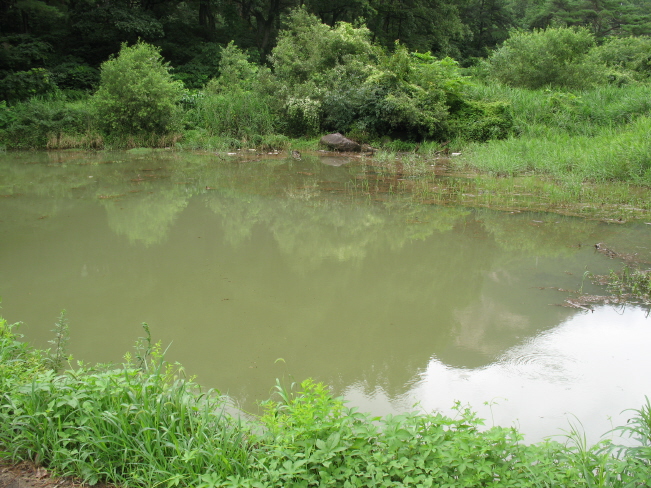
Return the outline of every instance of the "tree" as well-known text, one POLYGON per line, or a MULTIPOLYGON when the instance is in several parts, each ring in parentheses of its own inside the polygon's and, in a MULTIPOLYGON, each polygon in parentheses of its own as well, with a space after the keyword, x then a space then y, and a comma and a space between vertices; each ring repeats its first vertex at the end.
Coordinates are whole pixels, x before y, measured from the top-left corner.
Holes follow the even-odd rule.
POLYGON ((460 0, 369 0, 371 11, 367 23, 373 34, 373 40, 391 49, 397 39, 410 49, 425 52, 430 51, 439 55, 458 55, 457 44, 469 38, 471 32, 461 16, 460 0))
POLYGON ((94 98, 104 129, 109 132, 122 134, 163 133, 173 130, 178 119, 179 109, 178 103, 184 90, 181 82, 173 80, 169 72, 169 65, 163 61, 158 48, 142 42, 129 47, 124 43, 118 56, 103 63, 101 67, 101 78, 100 87, 94 98))
POLYGON ((469 27, 472 34, 471 38, 462 43, 459 47, 464 56, 483 57, 487 55, 487 50, 491 49, 508 38, 510 29, 514 27, 513 16, 505 0, 469 0, 462 12, 464 21, 469 27))
POLYGON ((591 31, 597 39, 611 36, 632 35, 651 35, 651 3, 647 0, 508 0, 517 18, 521 19, 519 27, 526 29, 565 26, 585 27, 591 31))

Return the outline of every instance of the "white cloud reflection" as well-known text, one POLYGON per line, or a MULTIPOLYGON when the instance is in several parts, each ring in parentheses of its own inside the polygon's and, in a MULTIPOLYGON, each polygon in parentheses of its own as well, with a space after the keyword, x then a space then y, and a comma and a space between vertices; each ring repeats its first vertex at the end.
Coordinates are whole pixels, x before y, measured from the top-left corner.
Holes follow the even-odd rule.
POLYGON ((651 320, 641 308, 629 307, 624 311, 607 306, 596 308, 595 313, 579 313, 558 326, 512 348, 490 365, 474 369, 453 368, 432 357, 427 367, 416 377, 406 393, 397 398, 390 398, 378 387, 371 396, 364 392, 363 385, 352 385, 346 391, 344 397, 362 410, 381 415, 412 410, 415 403, 420 411, 438 411, 452 415, 451 407, 456 400, 469 405, 486 419, 486 425, 517 426, 528 442, 536 442, 545 437, 561 434, 569 428, 569 422, 581 421, 590 443, 596 442, 612 427, 625 424, 631 413, 623 410, 641 407, 646 395, 651 396, 651 320), (492 409, 485 402, 494 402, 492 409))

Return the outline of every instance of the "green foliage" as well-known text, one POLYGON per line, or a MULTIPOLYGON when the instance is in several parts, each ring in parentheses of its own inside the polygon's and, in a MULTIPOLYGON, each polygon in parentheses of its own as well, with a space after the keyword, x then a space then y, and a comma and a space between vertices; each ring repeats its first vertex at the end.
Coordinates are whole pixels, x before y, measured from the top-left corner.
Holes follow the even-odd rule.
MULTIPOLYGON (((454 419, 437 414, 410 414, 373 418, 344 407, 340 399, 332 398, 324 386, 309 380, 301 384, 302 391, 298 395, 279 387, 281 401, 266 403, 267 411, 261 420, 268 429, 262 450, 256 457, 252 477, 264 486, 312 486, 391 487, 426 486, 434 487, 519 486, 556 486, 579 481, 571 464, 560 459, 563 449, 560 444, 552 443, 529 447, 520 444, 520 436, 512 429, 494 428, 481 431, 482 421, 469 409, 457 404, 458 417, 454 419)), ((235 486, 234 479, 230 482, 219 486, 235 486)), ((244 486, 257 486, 237 479, 244 486)))
POLYGON ((178 377, 181 371, 163 362, 159 345, 144 350, 150 356, 142 362, 147 366, 140 369, 129 363, 117 368, 80 368, 57 375, 52 372, 32 372, 32 376, 9 392, 0 392, 0 445, 5 446, 13 459, 36 459, 60 474, 81 477, 92 485, 102 480, 126 486, 188 486, 209 470, 216 470, 224 476, 247 473, 249 454, 245 438, 247 431, 238 421, 226 415, 224 399, 212 391, 201 393, 194 384, 178 377))
POLYGON ((592 49, 590 55, 596 62, 605 65, 608 69, 608 78, 610 82, 620 85, 633 81, 641 81, 648 80, 651 76, 651 38, 647 37, 631 37, 617 38, 608 38, 605 43, 592 49))
POLYGON ((262 137, 272 134, 274 129, 273 97, 266 94, 259 86, 258 67, 249 62, 247 55, 231 42, 222 51, 219 65, 220 77, 211 79, 202 92, 198 92, 191 100, 186 96, 183 101, 188 110, 186 114, 186 126, 195 132, 192 137, 211 138, 215 137, 232 139, 240 143, 259 144, 262 137))
POLYGON ((547 90, 535 91, 492 85, 474 87, 472 94, 474 98, 502 100, 511 104, 515 129, 519 137, 482 145, 474 144, 465 149, 465 160, 477 168, 493 173, 514 175, 529 172, 550 175, 568 182, 590 181, 594 182, 621 181, 648 184, 651 180, 650 160, 651 142, 646 134, 650 127, 651 102, 648 96, 648 87, 643 85, 601 86, 593 90, 576 93, 547 90))
POLYGON ((461 73, 458 63, 450 58, 439 60, 427 53, 410 53, 404 45, 396 43, 393 54, 384 54, 369 42, 369 30, 341 22, 332 28, 322 23, 303 9, 297 9, 290 14, 286 30, 280 33, 278 44, 271 57, 279 93, 284 100, 283 112, 284 132, 294 135, 314 135, 323 130, 364 134, 368 137, 387 135, 413 140, 427 138, 444 138, 447 133, 448 102, 453 97, 461 98, 467 82, 461 73))
POLYGON ((74 135, 83 136, 93 131, 95 116, 93 108, 86 99, 71 102, 66 97, 55 94, 47 97, 35 97, 27 101, 21 102, 9 107, 0 105, 0 143, 5 144, 8 148, 21 149, 44 148, 65 137, 74 135))
POLYGON ((448 137, 450 129, 448 125, 449 112, 465 98, 464 91, 468 84, 467 80, 462 74, 457 62, 449 58, 438 60, 429 54, 409 53, 405 47, 397 43, 395 50, 391 55, 385 56, 362 86, 363 99, 359 109, 360 119, 353 123, 353 127, 369 131, 379 136, 389 135, 409 140, 429 138, 441 140, 448 137))
POLYGON ((448 122, 449 135, 459 140, 481 142, 496 139, 504 139, 513 132, 514 123, 510 104, 503 102, 491 102, 467 100, 459 100, 453 107, 453 112, 448 122))
POLYGON ((531 2, 528 10, 536 12, 529 21, 537 27, 541 27, 553 25, 580 26, 587 28, 598 38, 603 38, 614 34, 621 35, 649 35, 651 28, 651 11, 648 2, 637 0, 568 0, 558 1, 548 0, 544 2, 531 2))
POLYGON ((276 383, 277 398, 264 403, 265 414, 247 424, 226 412, 226 400, 213 391, 202 392, 198 386, 182 378, 182 368, 164 362, 159 343, 153 345, 149 331, 136 343, 136 365, 128 354, 121 367, 83 365, 59 375, 45 367, 48 358, 18 341, 13 327, 0 320, 0 445, 11 460, 33 459, 57 474, 76 476, 91 484, 105 482, 125 486, 194 486, 198 488, 316 486, 369 487, 444 487, 448 488, 490 486, 497 488, 573 486, 619 488, 641 486, 648 480, 651 436, 651 407, 648 401, 621 430, 635 439, 635 444, 622 448, 605 443, 589 447, 579 429, 572 427, 565 445, 552 441, 525 446, 515 428, 483 428, 483 422, 468 408, 457 403, 454 418, 436 414, 408 414, 375 418, 346 407, 341 399, 333 398, 325 385, 306 379, 298 392, 276 383))
POLYGON ((58 88, 65 90, 91 90, 96 88, 99 84, 100 78, 100 74, 99 70, 88 65, 70 61, 72 62, 61 63, 51 70, 51 78, 58 88))
POLYGON ((29 70, 34 67, 42 67, 53 51, 52 45, 44 40, 34 35, 26 34, 15 34, 6 36, 0 37, 0 65, 3 69, 21 71, 29 70))
POLYGON ((595 44, 594 36, 586 29, 558 27, 530 32, 516 31, 488 58, 489 73, 495 79, 510 86, 533 89, 548 87, 575 89, 587 88, 604 80, 604 67, 586 55, 595 44))
POLYGON ((12 102, 23 101, 33 96, 46 94, 54 90, 56 86, 51 80, 50 73, 43 68, 33 68, 26 71, 16 71, 9 74, 0 80, 0 98, 12 102))
POLYGON ((94 100, 102 127, 109 133, 123 134, 164 133, 177 129, 179 120, 180 109, 178 104, 183 94, 182 82, 172 79, 168 66, 163 60, 158 49, 146 43, 140 42, 132 46, 123 45, 118 56, 102 64, 100 88, 94 96, 94 100))
POLYGON ((45 358, 43 353, 30 347, 27 343, 19 341, 23 337, 16 332, 19 324, 8 324, 6 320, 0 317, 0 398, 4 395, 8 395, 17 387, 29 383, 34 375, 46 371, 45 358))
MULTIPOLYGON (((620 273, 611 272, 608 281, 608 288, 619 295, 624 295, 631 298, 636 298, 647 304, 651 303, 651 270, 645 270, 630 266, 625 266, 620 273)), ((651 423, 649 426, 651 430, 651 423)))
POLYGON ((53 330, 54 334, 54 338, 48 342, 53 345, 54 350, 50 351, 48 359, 51 369, 56 372, 60 371, 67 356, 67 347, 69 340, 69 324, 66 315, 66 311, 62 310, 53 330))
POLYGON ((250 62, 248 56, 231 41, 227 46, 221 49, 219 67, 219 78, 212 80, 206 88, 210 92, 218 92, 221 90, 232 90, 241 89, 246 90, 250 89, 258 71, 258 67, 250 62))
POLYGON ((364 27, 356 28, 345 22, 339 23, 333 28, 319 21, 317 17, 309 13, 303 8, 297 8, 288 15, 286 28, 280 32, 277 44, 270 57, 274 72, 281 82, 288 84, 300 84, 312 79, 322 77, 324 72, 340 67, 349 72, 342 76, 349 79, 364 72, 364 67, 358 64, 373 61, 379 52, 370 42, 370 32, 364 27))
POLYGON ((356 117, 358 105, 364 101, 359 95, 359 86, 370 73, 370 66, 377 62, 379 52, 370 42, 369 30, 362 27, 357 28, 347 23, 339 23, 333 28, 320 22, 315 16, 301 8, 290 12, 286 28, 279 35, 279 40, 270 57, 275 76, 276 96, 281 99, 280 115, 285 133, 296 136, 319 134, 320 130, 342 130, 356 117))
POLYGON ((648 185, 651 181, 651 143, 647 134, 651 127, 651 119, 644 117, 639 119, 629 127, 617 130, 605 130, 594 136, 570 136, 560 131, 549 130, 538 137, 526 137, 491 142, 489 146, 474 145, 468 148, 469 157, 475 166, 483 170, 502 175, 514 175, 530 172, 552 176, 568 182, 585 182, 626 181, 648 185))
POLYGON ((219 93, 209 93, 197 98, 195 107, 186 114, 186 123, 189 128, 199 131, 209 136, 229 137, 241 141, 248 141, 253 143, 262 136, 271 134, 274 130, 274 119, 268 97, 258 92, 238 90, 237 89, 230 91, 223 91, 219 93))
MULTIPOLYGON (((646 396, 644 405, 639 409, 630 410, 635 414, 631 420, 624 426, 614 429, 635 440, 636 444, 619 448, 619 454, 625 453, 627 459, 632 460, 631 464, 635 467, 634 471, 639 473, 648 472, 651 468, 651 400, 646 396)), ((647 298, 648 296, 649 285, 647 282, 647 298)))

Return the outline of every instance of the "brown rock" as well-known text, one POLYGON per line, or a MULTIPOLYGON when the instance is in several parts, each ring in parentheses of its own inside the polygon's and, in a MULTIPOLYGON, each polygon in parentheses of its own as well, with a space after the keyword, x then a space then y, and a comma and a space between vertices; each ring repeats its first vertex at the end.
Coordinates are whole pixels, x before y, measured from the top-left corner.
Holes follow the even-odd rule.
POLYGON ((327 147, 331 150, 340 151, 359 152, 362 148, 360 144, 345 137, 339 133, 334 133, 323 136, 320 141, 321 144, 327 147))

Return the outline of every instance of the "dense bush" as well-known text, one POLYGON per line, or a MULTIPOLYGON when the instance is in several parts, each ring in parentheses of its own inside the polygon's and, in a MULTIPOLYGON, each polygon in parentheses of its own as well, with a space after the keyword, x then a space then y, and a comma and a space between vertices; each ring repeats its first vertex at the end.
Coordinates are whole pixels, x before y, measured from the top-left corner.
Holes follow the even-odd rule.
POLYGON ((12 102, 22 101, 34 96, 40 95, 44 95, 55 90, 56 86, 52 81, 49 72, 43 68, 33 68, 26 71, 15 71, 8 74, 0 80, 0 98, 7 101, 12 102))
MULTIPOLYGON (((442 139, 456 136, 450 132, 459 128, 458 122, 463 114, 459 112, 454 128, 448 124, 452 104, 465 99, 464 88, 468 83, 457 62, 449 58, 439 60, 427 53, 410 53, 405 46, 397 42, 392 53, 385 53, 370 42, 369 30, 341 22, 332 29, 304 10, 299 9, 290 14, 286 30, 280 33, 278 45, 271 54, 278 96, 284 101, 281 110, 282 130, 291 135, 317 134, 321 131, 360 134, 367 138, 377 138, 385 135, 409 140, 442 139)), ((465 127, 464 137, 485 139, 505 136, 510 124, 506 109, 500 113, 493 107, 489 116, 475 106, 474 112, 467 116, 476 116, 481 112, 483 129, 465 127)))
POLYGON ((264 136, 274 133, 274 115, 272 111, 273 100, 259 85, 257 76, 259 68, 248 60, 248 56, 231 42, 221 52, 219 66, 220 76, 209 81, 203 91, 196 94, 186 115, 186 127, 195 131, 192 138, 197 138, 197 130, 204 137, 210 138, 214 136, 255 144, 264 136))
POLYGON ((511 105, 507 102, 490 102, 460 99, 452 105, 452 113, 448 121, 448 131, 450 136, 462 141, 484 142, 496 139, 504 139, 511 134, 514 128, 514 123, 511 105))
POLYGON ((65 90, 71 90, 86 91, 96 89, 99 84, 100 78, 100 74, 99 70, 88 65, 72 61, 69 61, 58 65, 51 70, 52 79, 56 84, 58 88, 65 90))
POLYGON ((363 82, 370 73, 370 67, 377 62, 379 51, 370 41, 369 31, 363 27, 356 28, 347 23, 339 23, 333 28, 320 22, 318 18, 302 9, 295 9, 288 17, 286 28, 280 33, 278 42, 270 57, 275 78, 276 96, 281 100, 280 111, 283 132, 296 136, 319 133, 321 129, 345 131, 344 124, 351 121, 350 113, 356 113, 356 107, 350 105, 351 92, 363 82), (346 112, 344 123, 337 117, 346 112), (341 103, 349 104, 341 111, 341 103))
POLYGON ((587 54, 595 44, 594 36, 587 29, 558 27, 530 32, 514 32, 487 60, 490 75, 495 79, 510 86, 533 89, 548 87, 572 89, 583 89, 605 80, 605 67, 587 54))
POLYGON ((604 64, 608 69, 607 73, 609 81, 617 84, 621 84, 633 81, 641 81, 648 80, 651 76, 651 38, 647 37, 627 37, 621 38, 615 37, 607 40, 603 45, 593 48, 590 53, 590 57, 598 63, 604 64))
POLYGON ((64 96, 55 94, 50 96, 32 98, 26 101, 14 104, 10 109, 5 105, 0 107, 0 143, 11 149, 24 149, 54 147, 62 147, 61 139, 70 136, 78 139, 84 145, 92 145, 88 141, 82 142, 81 138, 94 130, 96 118, 92 105, 86 99, 71 101, 64 96))
POLYGON ((218 65, 219 73, 219 77, 211 80, 206 87, 208 91, 216 92, 228 90, 250 90, 259 70, 258 66, 250 62, 248 55, 241 50, 231 41, 228 45, 220 50, 220 60, 218 65))
POLYGON ((292 11, 288 17, 285 29, 280 32, 278 42, 270 57, 275 73, 279 80, 288 85, 294 85, 316 79, 319 85, 333 80, 326 73, 330 70, 338 68, 347 72, 346 78, 350 79, 365 75, 364 65, 372 62, 378 58, 379 50, 370 42, 370 31, 364 27, 355 27, 348 23, 342 22, 332 28, 304 9, 300 8, 292 11))
POLYGON ((146 133, 162 134, 179 128, 180 112, 179 102, 184 92, 182 82, 174 80, 169 72, 170 68, 163 60, 158 49, 146 43, 140 42, 132 46, 123 45, 118 56, 103 63, 101 67, 101 78, 100 87, 94 97, 101 125, 106 132, 125 135, 136 135, 146 133))

